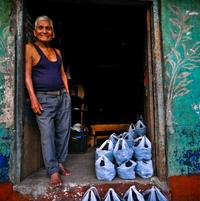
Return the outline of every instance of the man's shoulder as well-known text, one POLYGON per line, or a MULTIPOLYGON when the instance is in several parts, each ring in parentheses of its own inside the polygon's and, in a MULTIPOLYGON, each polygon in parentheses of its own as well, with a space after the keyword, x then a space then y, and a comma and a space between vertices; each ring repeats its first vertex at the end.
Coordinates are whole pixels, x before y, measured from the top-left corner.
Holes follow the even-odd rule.
POLYGON ((61 56, 61 52, 58 48, 54 48, 57 53, 61 56))
POLYGON ((35 48, 34 47, 33 43, 29 42, 25 44, 26 48, 31 49, 35 48))
POLYGON ((34 45, 32 44, 34 43, 28 42, 30 43, 26 43, 25 48, 27 53, 34 54, 35 54, 36 50, 34 45))
POLYGON ((60 53, 60 50, 58 48, 54 48, 56 51, 60 53))

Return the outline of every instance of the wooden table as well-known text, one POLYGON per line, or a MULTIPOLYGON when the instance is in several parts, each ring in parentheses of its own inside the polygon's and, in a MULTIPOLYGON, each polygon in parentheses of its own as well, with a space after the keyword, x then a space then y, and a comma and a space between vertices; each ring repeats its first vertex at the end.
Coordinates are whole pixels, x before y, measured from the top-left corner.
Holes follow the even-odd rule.
POLYGON ((92 134, 90 142, 91 147, 93 147, 97 145, 97 140, 99 139, 103 139, 108 138, 108 135, 97 135, 96 131, 97 132, 108 131, 114 131, 112 132, 119 131, 127 131, 129 127, 129 124, 92 124, 94 125, 90 125, 91 129, 91 134, 92 134))

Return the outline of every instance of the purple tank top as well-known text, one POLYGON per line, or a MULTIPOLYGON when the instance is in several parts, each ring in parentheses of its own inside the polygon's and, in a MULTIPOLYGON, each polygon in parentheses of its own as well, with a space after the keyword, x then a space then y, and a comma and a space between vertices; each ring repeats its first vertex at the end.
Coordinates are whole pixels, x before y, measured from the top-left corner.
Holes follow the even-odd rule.
POLYGON ((40 56, 40 60, 39 61, 32 69, 32 76, 33 86, 36 92, 37 91, 55 91, 64 88, 64 86, 63 82, 61 78, 61 68, 62 60, 55 50, 54 49, 57 59, 58 60, 54 62, 50 61, 49 60, 44 54, 40 48, 35 44, 33 44, 37 51, 40 56))

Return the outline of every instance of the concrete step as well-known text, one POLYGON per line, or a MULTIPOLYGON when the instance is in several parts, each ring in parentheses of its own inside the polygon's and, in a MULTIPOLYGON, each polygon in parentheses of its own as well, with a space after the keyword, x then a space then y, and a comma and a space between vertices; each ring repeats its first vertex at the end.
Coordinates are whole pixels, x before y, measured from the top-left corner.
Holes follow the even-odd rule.
POLYGON ((135 185, 138 190, 142 192, 154 185, 161 189, 164 194, 169 198, 170 196, 168 187, 165 182, 160 182, 157 177, 153 177, 149 179, 143 179, 139 177, 133 180, 123 180, 118 177, 114 177, 116 178, 110 182, 101 181, 97 180, 95 173, 94 163, 95 159, 94 149, 82 154, 70 154, 64 166, 71 171, 71 175, 66 177, 62 177, 63 182, 63 186, 59 187, 53 188, 49 185, 49 179, 46 173, 45 169, 41 169, 41 170, 31 175, 25 179, 20 183, 14 186, 14 190, 19 192, 22 194, 31 196, 33 199, 31 200, 43 201, 47 200, 58 201, 65 201, 63 200, 72 201, 80 201, 82 197, 86 190, 92 186, 94 186, 98 189, 99 195, 103 198, 110 187, 114 188, 117 193, 122 196, 131 185, 135 185))
MULTIPOLYGON (((73 187, 66 186, 55 188, 49 188, 44 195, 42 195, 32 200, 37 201, 46 201, 44 200, 53 201, 80 201, 84 194, 91 186, 95 186, 96 187, 101 198, 103 200, 109 188, 113 188, 119 196, 123 197, 123 196, 130 186, 135 185, 138 191, 142 193, 143 192, 148 189, 153 185, 158 185, 154 183, 146 181, 141 181, 135 180, 137 181, 132 181, 114 182, 113 181, 108 183, 106 182, 99 184, 84 185, 80 185, 73 187)), ((160 188, 164 195, 170 200, 170 194, 168 190, 164 190, 163 188, 160 188)))

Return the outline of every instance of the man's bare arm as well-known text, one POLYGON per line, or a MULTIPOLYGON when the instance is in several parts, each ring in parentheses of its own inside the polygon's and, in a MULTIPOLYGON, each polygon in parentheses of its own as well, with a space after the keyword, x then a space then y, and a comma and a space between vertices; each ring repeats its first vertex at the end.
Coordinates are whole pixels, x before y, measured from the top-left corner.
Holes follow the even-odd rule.
MULTIPOLYGON (((69 89, 67 76, 65 72, 63 63, 62 62, 61 69, 61 77, 63 81, 64 85, 65 88, 67 93, 69 93, 69 89)), ((61 52, 57 49, 56 50, 57 52, 60 56, 62 58, 61 52)))
POLYGON ((42 109, 42 107, 38 101, 36 96, 35 93, 33 86, 32 77, 33 59, 33 46, 30 44, 26 44, 25 53, 25 82, 26 86, 29 96, 31 102, 31 106, 34 112, 40 114, 42 109))

